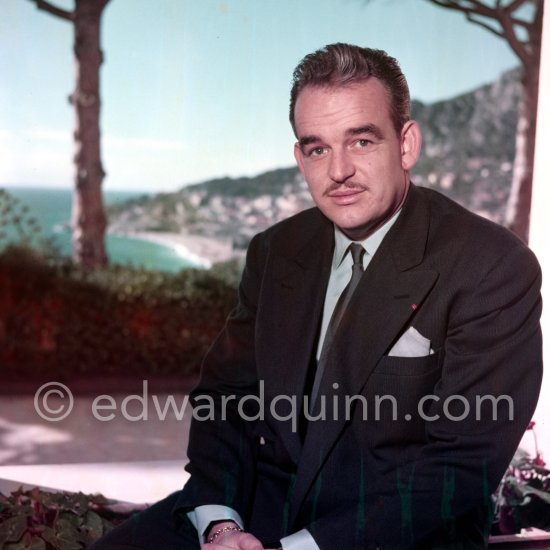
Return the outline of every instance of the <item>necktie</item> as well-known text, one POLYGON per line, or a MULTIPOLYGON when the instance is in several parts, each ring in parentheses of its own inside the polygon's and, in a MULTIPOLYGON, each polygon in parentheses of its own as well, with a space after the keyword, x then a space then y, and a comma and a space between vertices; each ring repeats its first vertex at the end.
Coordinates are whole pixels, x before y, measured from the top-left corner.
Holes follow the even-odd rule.
POLYGON ((349 248, 353 261, 351 278, 348 284, 343 291, 336 304, 326 331, 325 338, 322 347, 320 357, 318 362, 311 394, 310 405, 315 403, 326 363, 326 359, 338 326, 340 323, 347 307, 363 273, 363 258, 365 250, 359 243, 352 243, 349 248))

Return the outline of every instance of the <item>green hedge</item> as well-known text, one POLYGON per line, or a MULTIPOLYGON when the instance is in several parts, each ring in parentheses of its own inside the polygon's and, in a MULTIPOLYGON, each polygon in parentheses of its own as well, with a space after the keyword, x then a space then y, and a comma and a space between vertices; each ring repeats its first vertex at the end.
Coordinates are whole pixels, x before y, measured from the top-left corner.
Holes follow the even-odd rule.
POLYGON ((31 249, 21 246, 8 246, 0 255, 0 371, 4 380, 29 376, 48 377, 119 375, 177 375, 195 373, 206 350, 221 328, 228 313, 236 301, 236 283, 240 270, 239 262, 216 266, 210 270, 189 269, 173 274, 122 266, 114 266, 87 272, 66 259, 47 259, 31 249))

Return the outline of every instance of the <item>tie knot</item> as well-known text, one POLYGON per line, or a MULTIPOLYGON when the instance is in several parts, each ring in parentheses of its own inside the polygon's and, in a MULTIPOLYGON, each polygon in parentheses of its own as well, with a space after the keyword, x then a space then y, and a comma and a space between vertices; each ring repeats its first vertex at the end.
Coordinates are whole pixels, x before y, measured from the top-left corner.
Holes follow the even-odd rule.
POLYGON ((353 265, 356 266, 356 265, 360 266, 361 270, 363 269, 363 257, 365 250, 361 244, 355 243, 351 243, 349 248, 352 256, 353 261, 353 265))

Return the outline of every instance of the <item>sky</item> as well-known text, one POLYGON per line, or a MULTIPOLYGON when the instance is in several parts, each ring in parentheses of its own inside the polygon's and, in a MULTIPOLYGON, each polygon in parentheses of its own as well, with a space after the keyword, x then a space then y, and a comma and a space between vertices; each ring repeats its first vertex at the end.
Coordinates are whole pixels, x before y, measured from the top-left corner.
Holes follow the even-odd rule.
MULTIPOLYGON (((107 176, 103 183, 106 190, 168 191, 214 177, 252 175, 271 169, 293 165, 293 137, 288 121, 288 100, 292 70, 303 56, 326 44, 341 41, 382 49, 398 59, 410 85, 412 97, 428 103, 459 95, 490 81, 518 63, 506 42, 467 21, 461 14, 439 8, 427 0, 154 0, 110 0, 102 18, 102 48, 106 59, 101 71, 102 112, 101 117, 103 163, 107 176)), ((0 48, 0 186, 71 187, 73 176, 73 111, 67 100, 74 86, 71 24, 36 9, 31 0, 1 0, 0 48)), ((73 0, 49 0, 62 8, 72 9, 73 0)))

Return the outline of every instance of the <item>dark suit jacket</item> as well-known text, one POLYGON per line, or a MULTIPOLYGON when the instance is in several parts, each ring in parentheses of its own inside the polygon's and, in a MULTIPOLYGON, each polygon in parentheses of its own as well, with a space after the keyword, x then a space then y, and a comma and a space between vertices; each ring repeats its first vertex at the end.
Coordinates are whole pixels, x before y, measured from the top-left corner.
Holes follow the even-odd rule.
MULTIPOLYGON (((505 470, 534 411, 542 375, 540 269, 532 252, 508 231, 469 212, 436 192, 412 186, 400 215, 371 260, 338 330, 319 392, 327 396, 325 421, 310 422, 303 441, 292 420, 282 421, 292 407, 292 395, 300 404, 308 368, 314 355, 334 245, 333 226, 317 209, 308 210, 276 225, 252 239, 239 292, 239 302, 204 361, 201 380, 193 396, 210 396, 217 406, 215 421, 193 421, 188 452, 190 479, 181 493, 175 515, 202 504, 225 504, 238 510, 252 534, 271 540, 307 527, 322 550, 381 547, 394 548, 483 547, 490 521, 490 497, 505 470), (411 325, 431 341, 433 355, 408 358, 387 356, 393 345, 411 325), (221 421, 221 395, 255 395, 262 393, 265 417, 256 421, 243 421, 234 401, 226 402, 226 420, 221 421), (506 396, 494 407, 484 396, 506 396), (346 396, 364 397, 350 402, 346 396)), ((248 399, 248 415, 252 417, 259 407, 248 399)), ((196 402, 204 407, 207 397, 196 402)))

